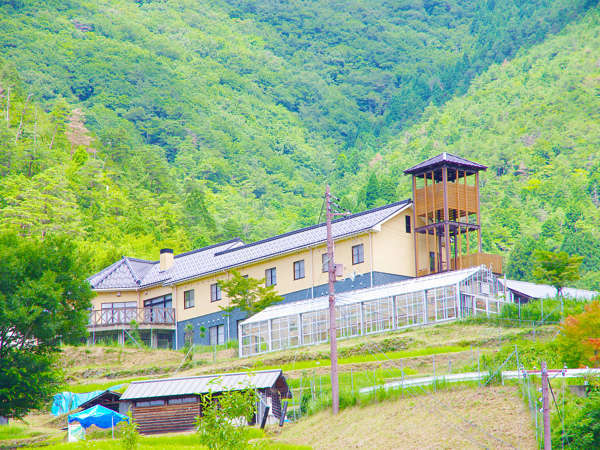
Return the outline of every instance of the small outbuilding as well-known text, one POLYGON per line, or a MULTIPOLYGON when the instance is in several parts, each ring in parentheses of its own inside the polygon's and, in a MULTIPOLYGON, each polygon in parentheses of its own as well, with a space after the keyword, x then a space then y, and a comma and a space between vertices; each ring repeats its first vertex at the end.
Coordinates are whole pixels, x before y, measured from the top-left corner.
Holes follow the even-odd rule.
POLYGON ((121 395, 120 393, 109 390, 107 390, 100 393, 96 396, 79 405, 79 407, 83 410, 90 408, 97 405, 100 405, 105 407, 116 412, 120 412, 118 407, 120 406, 119 402, 121 395))
POLYGON ((120 411, 130 410, 141 434, 154 434, 190 430, 195 428, 197 417, 202 415, 201 404, 201 396, 206 395, 217 396, 226 391, 253 389, 258 393, 259 412, 263 410, 264 406, 269 406, 271 415, 278 421, 282 416, 281 399, 291 398, 291 392, 282 371, 278 369, 252 372, 216 374, 181 378, 171 378, 132 382, 120 398, 120 411))

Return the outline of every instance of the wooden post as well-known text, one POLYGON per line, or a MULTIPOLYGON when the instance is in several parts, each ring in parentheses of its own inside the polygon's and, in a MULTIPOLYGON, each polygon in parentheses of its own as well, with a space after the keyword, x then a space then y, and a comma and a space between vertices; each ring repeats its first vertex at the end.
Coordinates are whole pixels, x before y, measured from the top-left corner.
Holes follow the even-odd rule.
POLYGON ((444 207, 444 234, 445 240, 446 262, 446 270, 449 271, 450 269, 450 240, 449 231, 450 233, 449 224, 448 196, 447 189, 448 178, 447 175, 447 167, 443 167, 442 170, 443 195, 444 207))
POLYGON ((334 283, 336 279, 336 271, 334 257, 334 241, 332 235, 332 225, 331 223, 333 215, 331 208, 331 198, 329 185, 326 186, 326 218, 327 240, 328 270, 329 311, 329 326, 331 374, 332 400, 332 411, 335 416, 339 411, 339 397, 338 368, 336 327, 335 292, 334 283))
MULTIPOLYGON (((425 226, 429 225, 428 224, 429 211, 428 210, 428 195, 427 176, 427 172, 424 175, 424 181, 425 203, 425 226)), ((429 233, 428 228, 425 228, 426 247, 427 275, 430 271, 430 250, 429 233)))
POLYGON ((411 232, 413 233, 414 249, 415 275, 417 278, 418 274, 418 248, 417 241, 418 233, 416 232, 417 222, 416 217, 417 219, 416 204, 417 206, 416 197, 416 177, 413 173, 412 177, 413 193, 413 213, 412 217, 413 221, 411 232))
POLYGON ((434 227, 434 262, 435 272, 439 272, 439 254, 438 256, 439 245, 437 232, 437 228, 435 225, 437 222, 437 212, 436 195, 435 190, 436 192, 435 183, 435 170, 432 170, 431 175, 432 173, 432 202, 433 206, 432 210, 434 227))
POLYGON ((476 190, 477 202, 476 209, 477 207, 476 213, 477 211, 478 239, 478 250, 480 254, 482 251, 481 230, 480 215, 480 207, 479 186, 479 174, 477 171, 475 175, 476 177, 476 190))
POLYGON ((544 445, 544 450, 551 450, 551 440, 550 419, 549 408, 550 410, 549 393, 548 384, 549 386, 547 366, 545 361, 541 361, 541 366, 542 394, 542 403, 543 401, 542 409, 543 413, 544 445))
POLYGON ((464 177, 464 184, 465 202, 466 224, 467 222, 466 231, 466 241, 467 247, 466 251, 467 255, 470 254, 469 230, 469 218, 468 199, 467 194, 468 196, 467 183, 467 173, 466 169, 463 173, 464 177))

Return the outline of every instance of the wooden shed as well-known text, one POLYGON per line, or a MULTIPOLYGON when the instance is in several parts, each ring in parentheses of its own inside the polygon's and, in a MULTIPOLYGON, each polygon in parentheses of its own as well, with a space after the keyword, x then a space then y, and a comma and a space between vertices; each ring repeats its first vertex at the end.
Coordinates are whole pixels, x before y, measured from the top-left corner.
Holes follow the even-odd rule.
POLYGON ((196 418, 202 414, 200 400, 202 395, 218 396, 222 392, 236 390, 255 389, 258 394, 257 401, 269 406, 274 417, 278 419, 281 417, 281 398, 291 398, 291 393, 281 369, 241 373, 230 373, 178 378, 171 378, 132 382, 120 398, 121 411, 131 409, 133 417, 137 424, 139 432, 143 434, 154 434, 190 430, 195 428, 196 418))
POLYGON ((102 392, 95 397, 79 405, 80 410, 84 410, 90 408, 96 405, 101 405, 116 412, 120 412, 119 410, 120 404, 119 402, 121 395, 120 393, 109 390, 105 390, 107 391, 102 392))

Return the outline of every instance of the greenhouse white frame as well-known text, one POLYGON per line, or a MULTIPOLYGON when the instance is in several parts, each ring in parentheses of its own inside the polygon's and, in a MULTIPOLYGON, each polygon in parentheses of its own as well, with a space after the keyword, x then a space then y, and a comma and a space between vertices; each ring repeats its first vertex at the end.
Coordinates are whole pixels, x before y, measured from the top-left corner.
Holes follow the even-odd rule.
MULTIPOLYGON (((336 294, 336 321, 338 338, 348 338, 417 326, 440 323, 475 315, 499 313, 507 298, 503 286, 495 275, 485 266, 472 268, 411 279, 376 287, 336 294)), ((328 342, 329 323, 328 296, 317 298, 272 306, 240 323, 238 331, 239 356, 244 357, 291 348, 328 342)))

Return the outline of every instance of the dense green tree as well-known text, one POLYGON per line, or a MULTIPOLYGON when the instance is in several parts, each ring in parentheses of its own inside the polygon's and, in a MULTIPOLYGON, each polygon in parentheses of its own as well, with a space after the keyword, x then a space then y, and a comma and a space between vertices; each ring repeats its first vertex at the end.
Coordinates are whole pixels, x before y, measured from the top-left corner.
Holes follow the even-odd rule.
POLYGON ((50 398, 61 379, 56 364, 56 356, 61 343, 78 343, 86 335, 87 313, 93 293, 85 279, 86 261, 67 238, 52 236, 42 240, 4 233, 0 237, 0 259, 4 262, 0 267, 0 415, 9 417, 20 418, 32 409, 39 408, 50 398))
POLYGON ((538 246, 537 241, 530 237, 526 236, 519 240, 510 252, 507 264, 505 269, 508 277, 519 280, 529 280, 533 279, 533 274, 535 267, 535 258, 534 253, 538 246))
POLYGON ((557 296, 562 297, 562 289, 580 278, 579 270, 583 257, 577 255, 571 256, 565 252, 555 252, 540 250, 536 250, 534 253, 536 260, 536 266, 532 274, 538 281, 549 284, 557 289, 557 296))
POLYGON ((269 286, 265 286, 265 279, 260 280, 249 277, 242 276, 239 272, 232 270, 230 279, 218 281, 220 286, 230 301, 230 306, 220 308, 227 312, 230 312, 237 308, 245 312, 250 316, 259 312, 275 303, 282 301, 283 297, 277 294, 273 285, 269 286))

